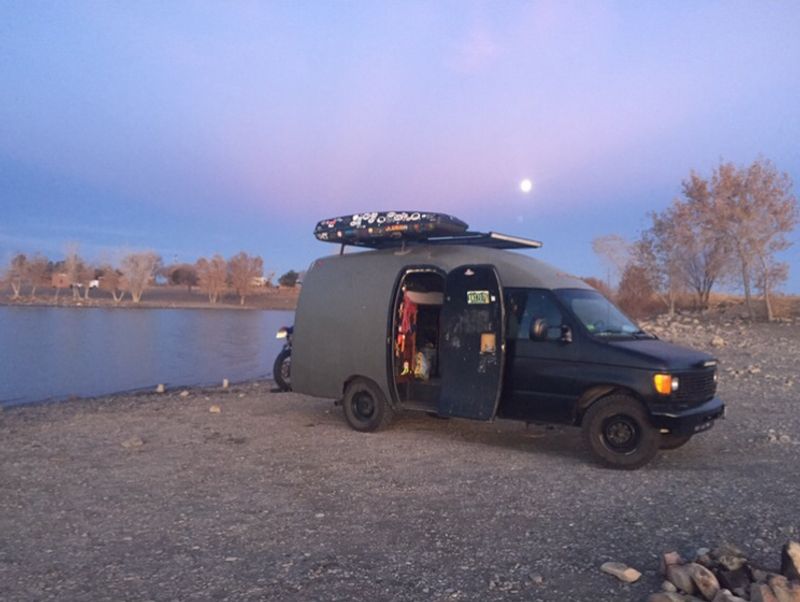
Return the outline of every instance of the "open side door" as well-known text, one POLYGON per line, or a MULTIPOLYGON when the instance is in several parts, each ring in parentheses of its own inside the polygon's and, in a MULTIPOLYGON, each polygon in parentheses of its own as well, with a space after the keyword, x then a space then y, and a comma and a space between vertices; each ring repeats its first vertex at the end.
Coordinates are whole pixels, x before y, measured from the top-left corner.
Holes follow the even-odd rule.
POLYGON ((444 302, 440 318, 440 342, 439 365, 442 383, 437 412, 443 416, 452 416, 483 420, 490 420, 494 417, 499 402, 503 375, 504 353, 504 318, 503 297, 499 278, 493 266, 485 265, 464 265, 453 270, 446 276, 444 302))

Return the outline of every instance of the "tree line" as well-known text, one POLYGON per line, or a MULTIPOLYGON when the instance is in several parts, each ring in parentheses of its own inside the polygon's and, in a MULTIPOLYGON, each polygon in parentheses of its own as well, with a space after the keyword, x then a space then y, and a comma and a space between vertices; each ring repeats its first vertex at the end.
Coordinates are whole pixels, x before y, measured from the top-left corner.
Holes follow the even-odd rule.
POLYGON ((754 294, 760 295, 766 319, 773 320, 772 294, 789 278, 789 264, 778 260, 778 254, 792 245, 788 237, 798 223, 798 201, 792 190, 792 181, 786 173, 779 172, 770 161, 760 158, 749 165, 740 167, 730 162, 721 162, 707 178, 694 171, 682 182, 682 195, 662 211, 648 214, 649 225, 632 244, 615 234, 596 238, 592 247, 605 261, 610 271, 620 276, 616 299, 622 306, 633 313, 655 300, 671 314, 675 311, 677 300, 688 292, 697 308, 707 309, 712 289, 723 285, 743 290, 749 318, 755 319, 754 294))
MULTIPOLYGON (((69 289, 74 299, 89 299, 94 288, 108 292, 117 305, 127 294, 133 303, 139 303, 145 292, 159 277, 169 284, 186 286, 189 293, 195 286, 206 293, 210 303, 215 304, 229 290, 234 290, 243 306, 247 297, 260 287, 273 287, 274 272, 265 274, 263 259, 259 256, 241 252, 226 260, 219 253, 210 258, 200 258, 194 263, 178 263, 165 265, 161 257, 153 251, 135 252, 125 255, 117 265, 107 262, 92 263, 79 255, 77 245, 69 245, 63 260, 52 261, 40 253, 29 256, 19 253, 12 258, 5 270, 4 283, 11 288, 11 299, 21 298, 24 289, 28 290, 30 297, 35 298, 37 290, 53 288, 56 301, 62 290, 69 289)), ((278 278, 279 286, 295 287, 300 274, 291 269, 278 278)))

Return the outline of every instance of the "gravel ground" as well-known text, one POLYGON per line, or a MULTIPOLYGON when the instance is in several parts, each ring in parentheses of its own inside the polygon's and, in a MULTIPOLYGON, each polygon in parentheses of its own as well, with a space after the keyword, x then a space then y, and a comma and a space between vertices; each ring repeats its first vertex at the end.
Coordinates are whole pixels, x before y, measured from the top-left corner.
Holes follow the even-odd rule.
POLYGON ((679 450, 665 453, 639 472, 605 470, 591 461, 575 429, 531 427, 512 422, 476 423, 414 415, 400 418, 389 431, 365 435, 350 430, 332 402, 271 391, 267 382, 178 394, 123 396, 17 408, 0 413, 0 600, 549 600, 604 601, 642 600, 659 588, 658 555, 674 548, 690 556, 697 547, 730 541, 739 544, 755 562, 776 566, 781 546, 788 538, 800 538, 800 385, 795 381, 800 350, 800 324, 744 326, 734 321, 705 327, 687 318, 672 325, 655 325, 667 337, 713 350, 723 361, 720 393, 729 405, 729 417, 679 450), (641 581, 627 586, 597 569, 608 560, 625 562, 644 572, 641 581), (722 337, 722 347, 711 348, 712 337, 722 337))

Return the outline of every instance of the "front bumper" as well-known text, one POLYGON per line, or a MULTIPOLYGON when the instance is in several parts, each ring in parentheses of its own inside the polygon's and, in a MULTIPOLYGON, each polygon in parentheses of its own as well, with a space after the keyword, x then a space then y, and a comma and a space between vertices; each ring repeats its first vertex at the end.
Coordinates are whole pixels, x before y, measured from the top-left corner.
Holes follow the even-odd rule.
POLYGON ((666 429, 675 434, 692 434, 708 430, 713 424, 716 419, 724 417, 725 413, 725 404, 720 398, 714 398, 698 406, 683 410, 673 410, 665 409, 651 410, 651 419, 653 426, 659 429, 666 429))

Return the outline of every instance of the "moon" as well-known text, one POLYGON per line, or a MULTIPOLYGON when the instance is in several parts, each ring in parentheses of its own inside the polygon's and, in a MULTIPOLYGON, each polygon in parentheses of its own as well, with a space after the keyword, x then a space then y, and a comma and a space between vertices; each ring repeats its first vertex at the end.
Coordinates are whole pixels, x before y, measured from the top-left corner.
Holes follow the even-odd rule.
POLYGON ((520 182, 519 187, 522 192, 526 194, 532 191, 533 185, 532 181, 528 178, 525 178, 520 182))

